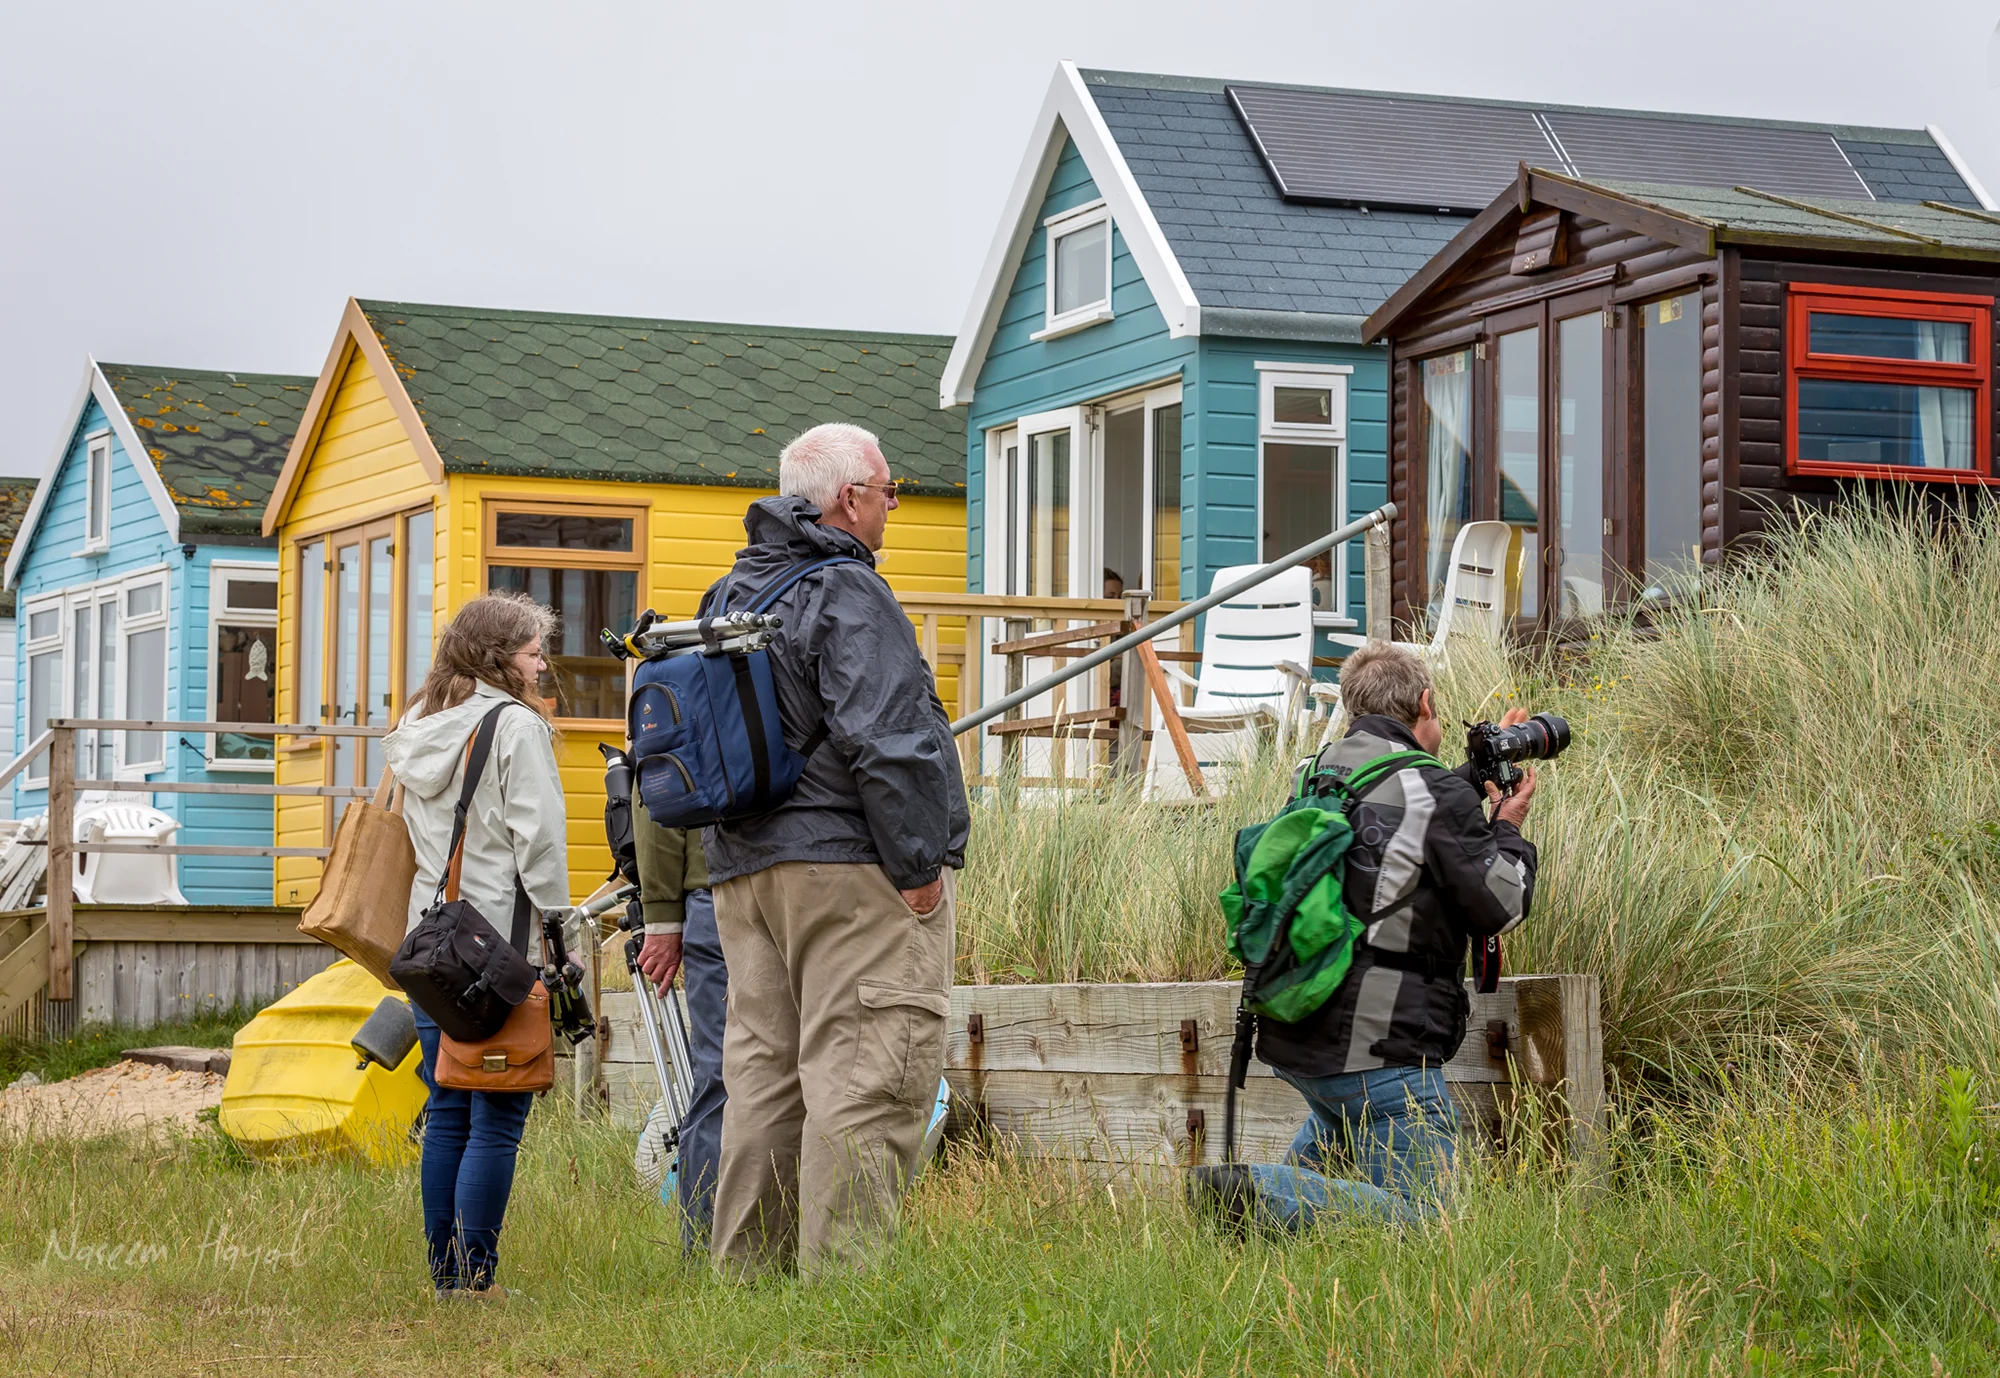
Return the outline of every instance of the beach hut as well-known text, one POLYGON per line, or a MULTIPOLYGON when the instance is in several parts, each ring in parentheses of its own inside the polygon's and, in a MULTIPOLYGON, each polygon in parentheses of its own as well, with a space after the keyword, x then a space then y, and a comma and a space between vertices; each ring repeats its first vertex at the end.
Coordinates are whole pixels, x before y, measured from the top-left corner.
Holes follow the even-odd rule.
MULTIPOLYGON (((24 746, 54 717, 247 722, 273 722, 276 606, 276 548, 260 529, 261 515, 313 384, 310 377, 92 363, 88 364, 46 471, 33 491, 5 565, 6 586, 17 599, 15 740, 24 746)), ((76 766, 80 778, 240 783, 272 777, 273 740, 260 734, 79 733, 76 766)), ((273 809, 267 796, 125 792, 119 802, 150 803, 179 820, 184 844, 269 846, 273 809)), ((268 904, 272 866, 266 857, 181 857, 179 887, 191 903, 268 904)), ((12 785, 14 807, 21 816, 47 809, 48 756, 45 752, 12 785)))
MULTIPOLYGON (((10 550, 37 484, 35 479, 0 479, 0 551, 10 550)), ((15 753, 16 704, 18 675, 0 675, 0 760, 11 760, 15 753)), ((0 645, 12 648, 16 641, 16 596, 12 588, 0 589, 0 645)), ((14 818, 12 789, 0 790, 0 821, 14 818)))
POLYGON ((2000 214, 1939 196, 1907 201, 1861 196, 1832 178, 1836 193, 1579 178, 1522 166, 1509 186, 1368 320, 1366 336, 1387 342, 1392 383, 1390 493, 1404 515, 1394 526, 1394 602, 1405 620, 1435 612, 1456 530, 1468 519, 1500 519, 1515 527, 1509 595, 1520 630, 1570 634, 1596 615, 1674 596, 1691 570, 1720 561, 1731 546, 1851 492, 1898 486, 1932 501, 1960 502, 2000 484, 1994 461, 1995 302, 2000 293, 2000 214))
MULTIPOLYGON (((905 496, 891 523, 884 575, 899 590, 963 593, 965 536, 963 436, 935 404, 948 338, 560 314, 350 300, 262 523, 280 549, 278 710, 286 721, 393 724, 427 670, 434 631, 463 601, 487 589, 526 589, 563 618, 546 692, 561 730, 573 887, 580 898, 608 874, 599 743, 622 740, 626 668, 598 644, 600 629, 625 630, 643 608, 685 618, 742 545, 744 508, 773 489, 782 444, 814 423, 843 419, 875 431, 905 496)), ((287 741, 278 748, 283 783, 374 784, 380 777, 380 748, 287 741)), ((280 846, 321 846, 335 819, 330 803, 281 799, 276 835, 280 846)), ((275 902, 299 905, 317 890, 317 860, 279 860, 275 902)))

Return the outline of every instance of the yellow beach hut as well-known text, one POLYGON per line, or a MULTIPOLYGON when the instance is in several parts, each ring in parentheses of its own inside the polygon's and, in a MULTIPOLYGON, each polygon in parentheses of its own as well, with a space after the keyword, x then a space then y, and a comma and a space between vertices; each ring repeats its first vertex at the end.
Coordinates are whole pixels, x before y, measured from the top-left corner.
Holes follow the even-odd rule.
MULTIPOLYGON (((526 589, 563 619, 546 693, 561 727, 573 892, 580 899, 608 873, 599 742, 623 740, 624 667, 597 645, 600 628, 626 628, 644 607, 685 618, 743 543, 742 515, 749 502, 775 491, 778 452, 789 439, 816 422, 846 420, 873 430, 907 495, 891 523, 883 574, 900 592, 963 593, 966 573, 965 445, 935 401, 950 337, 781 328, 350 300, 265 514, 263 530, 280 544, 278 721, 390 725, 426 672, 434 633, 463 601, 487 589, 526 589)), ((276 770, 281 784, 375 784, 381 768, 379 746, 286 739, 276 770)), ((275 824, 277 846, 323 847, 335 820, 331 801, 281 796, 275 824)), ((275 862, 275 902, 303 905, 317 890, 320 862, 288 856, 275 862)))

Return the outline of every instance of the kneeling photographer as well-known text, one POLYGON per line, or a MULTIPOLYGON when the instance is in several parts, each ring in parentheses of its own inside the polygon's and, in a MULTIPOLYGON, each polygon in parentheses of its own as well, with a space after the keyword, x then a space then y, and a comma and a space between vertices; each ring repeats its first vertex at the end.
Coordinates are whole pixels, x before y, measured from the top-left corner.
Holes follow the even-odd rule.
MULTIPOLYGON (((1306 1229, 1322 1211, 1408 1223, 1432 1216, 1453 1157, 1458 1120, 1442 1069, 1463 1041, 1470 1004, 1463 985, 1469 942, 1483 955, 1482 988, 1497 977, 1498 937, 1526 918, 1532 897, 1538 854, 1520 832, 1535 790, 1534 769, 1505 766, 1508 755, 1554 755, 1568 739, 1560 720, 1540 719, 1518 734, 1504 731, 1528 720, 1525 710, 1510 711, 1497 733, 1506 752, 1451 770, 1432 760, 1445 735, 1429 673, 1418 654, 1375 642, 1345 660, 1340 689, 1352 726, 1301 773, 1302 795, 1317 782, 1335 798, 1346 798, 1342 785, 1368 766, 1345 810, 1352 839, 1345 854, 1341 901, 1363 928, 1353 944, 1350 968, 1321 1005, 1290 1023, 1259 1015, 1256 1054, 1305 1097, 1310 1111, 1283 1164, 1198 1167, 1190 1184, 1195 1204, 1218 1211, 1229 1223, 1306 1229), (1360 1181, 1329 1175, 1329 1160, 1342 1149, 1360 1181), (1557 732, 1526 751, 1512 737, 1534 737, 1544 723, 1557 732)), ((1481 745, 1496 735, 1488 725, 1474 734, 1481 745)))

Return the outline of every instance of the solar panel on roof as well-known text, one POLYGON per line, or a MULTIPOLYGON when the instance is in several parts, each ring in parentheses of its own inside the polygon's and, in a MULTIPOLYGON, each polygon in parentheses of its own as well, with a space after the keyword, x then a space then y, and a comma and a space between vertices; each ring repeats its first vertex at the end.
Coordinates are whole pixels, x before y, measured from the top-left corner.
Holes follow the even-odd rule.
POLYGON ((1226 91, 1286 200, 1471 212, 1483 209, 1510 184, 1522 163, 1591 178, 1723 187, 1747 185, 1780 194, 1869 198, 1872 194, 1828 132, 1684 118, 1551 110, 1360 93, 1231 86, 1226 91))
POLYGON ((1869 190, 1829 134, 1820 131, 1750 126, 1593 112, 1549 111, 1542 116, 1570 163, 1582 177, 1725 187, 1744 185, 1780 194, 1799 196, 1870 197, 1869 190))
POLYGON ((1504 107, 1308 90, 1230 86, 1226 93, 1250 132, 1282 194, 1290 200, 1472 212, 1485 206, 1515 178, 1521 161, 1540 167, 1560 166, 1559 157, 1531 111, 1504 107))

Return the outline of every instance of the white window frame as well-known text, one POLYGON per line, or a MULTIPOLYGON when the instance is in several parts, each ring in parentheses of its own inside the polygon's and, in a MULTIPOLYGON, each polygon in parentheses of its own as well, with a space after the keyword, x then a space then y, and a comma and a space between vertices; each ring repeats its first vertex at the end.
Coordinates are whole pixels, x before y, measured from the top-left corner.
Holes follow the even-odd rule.
POLYGON ((1045 292, 1045 323, 1043 329, 1032 333, 1030 339, 1036 341, 1054 338, 1113 319, 1113 234, 1108 204, 1101 198, 1044 219, 1045 292), (1061 239, 1099 224, 1107 226, 1104 238, 1104 270, 1105 294, 1102 299, 1059 315, 1056 308, 1057 246, 1061 239))
MULTIPOLYGON (((1353 370, 1352 365, 1258 361, 1254 364, 1259 376, 1259 436, 1257 458, 1257 557, 1260 564, 1268 557, 1262 549, 1265 508, 1266 443, 1325 445, 1334 451, 1332 530, 1347 522, 1347 381, 1353 370), (1274 418, 1274 390, 1281 386, 1331 389, 1330 422, 1326 423, 1277 423, 1274 418)), ((1348 630, 1359 625, 1348 613, 1347 596, 1348 571, 1347 542, 1333 548, 1331 574, 1334 598, 1332 608, 1312 613, 1314 626, 1322 630, 1348 630)))
MULTIPOLYGON (((1161 408, 1183 404, 1183 384, 1177 382, 1147 390, 1144 396, 1142 515, 1145 586, 1154 599, 1161 596, 1158 590, 1150 588, 1158 563, 1158 554, 1155 549, 1156 475, 1154 464, 1156 444, 1156 414, 1161 408)), ((1184 409, 1182 420, 1183 449, 1184 453, 1187 421, 1184 409)), ((1183 475, 1183 513, 1185 513, 1187 486, 1183 475)), ((1186 573, 1183 569, 1182 581, 1186 583, 1186 573)))
MULTIPOLYGON (((20 613, 23 643, 22 669, 29 672, 20 687, 20 714, 27 727, 21 745, 25 748, 43 729, 30 720, 32 675, 31 662, 36 655, 54 653, 58 658, 53 717, 67 716, 64 707, 69 701, 69 682, 72 659, 68 652, 66 633, 69 604, 62 590, 22 602, 20 613), (54 612, 56 632, 38 639, 33 637, 33 616, 39 612, 54 612)), ((49 755, 46 751, 39 758, 43 765, 42 773, 36 775, 33 762, 23 771, 22 787, 47 789, 49 782, 48 763, 49 755)))
POLYGON ((1014 542, 1014 564, 1021 587, 1007 592, 1027 597, 1031 574, 1028 564, 1028 489, 1032 460, 1032 437, 1065 430, 1069 433, 1069 493, 1070 527, 1068 583, 1071 597, 1090 596, 1080 593, 1082 572, 1090 568, 1086 546, 1099 543, 1086 537, 1095 512, 1088 484, 1093 470, 1086 453, 1094 431, 1086 425, 1085 406, 1077 405, 1019 417, 1013 428, 1019 438, 1021 460, 1009 506, 1008 538, 1014 542))
MULTIPOLYGON (((172 588, 169 568, 163 564, 127 574, 116 581, 106 581, 104 587, 117 586, 121 619, 118 634, 120 662, 116 681, 116 711, 105 716, 128 720, 132 715, 128 700, 132 661, 131 642, 134 634, 164 627, 167 631, 162 668, 162 705, 168 704, 175 644, 171 626, 172 588), (130 614, 130 595, 134 590, 156 583, 161 589, 160 611, 135 617, 130 614)), ((149 761, 131 761, 127 756, 133 732, 120 731, 116 749, 116 779, 142 779, 148 774, 166 771, 169 739, 176 735, 166 731, 160 732, 161 756, 149 761)), ((103 715, 101 703, 96 711, 103 715)))
POLYGON ((84 555, 102 554, 110 549, 110 537, 114 456, 111 430, 105 429, 89 433, 85 438, 84 541, 77 553, 84 555), (102 528, 93 534, 92 527, 100 512, 100 499, 102 504, 102 528), (100 486, 97 460, 102 455, 102 482, 100 486))
MULTIPOLYGON (((219 722, 219 628, 224 622, 238 626, 270 627, 274 655, 270 667, 275 698, 277 672, 276 654, 277 609, 239 609, 227 605, 227 592, 230 581, 266 583, 277 589, 279 569, 275 563, 216 561, 211 563, 208 629, 207 719, 219 722)), ((206 754, 208 771, 271 774, 276 760, 220 760, 217 734, 209 733, 206 754)))

